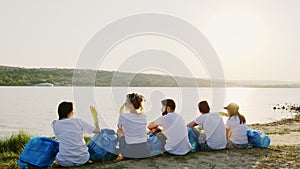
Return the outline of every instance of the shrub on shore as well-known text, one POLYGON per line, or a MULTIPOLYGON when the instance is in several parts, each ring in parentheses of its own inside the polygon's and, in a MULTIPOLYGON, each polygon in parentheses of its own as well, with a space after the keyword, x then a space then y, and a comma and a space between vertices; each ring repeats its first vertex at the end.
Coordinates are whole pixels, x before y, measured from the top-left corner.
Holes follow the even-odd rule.
POLYGON ((2 140, 0 140, 0 168, 18 168, 17 165, 16 161, 17 161, 25 146, 28 141, 30 140, 31 136, 27 133, 24 131, 20 131, 19 133, 11 135, 11 136, 6 138, 2 140))

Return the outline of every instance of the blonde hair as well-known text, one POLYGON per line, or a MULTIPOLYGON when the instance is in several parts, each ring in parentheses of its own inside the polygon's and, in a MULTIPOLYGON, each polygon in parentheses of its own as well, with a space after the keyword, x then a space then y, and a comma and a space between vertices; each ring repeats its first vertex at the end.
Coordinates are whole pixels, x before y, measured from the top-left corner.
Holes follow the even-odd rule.
POLYGON ((229 112, 229 119, 233 116, 238 116, 240 121, 240 124, 242 124, 246 123, 246 120, 244 116, 239 113, 239 107, 238 105, 234 103, 230 103, 227 107, 224 108, 227 109, 229 112))

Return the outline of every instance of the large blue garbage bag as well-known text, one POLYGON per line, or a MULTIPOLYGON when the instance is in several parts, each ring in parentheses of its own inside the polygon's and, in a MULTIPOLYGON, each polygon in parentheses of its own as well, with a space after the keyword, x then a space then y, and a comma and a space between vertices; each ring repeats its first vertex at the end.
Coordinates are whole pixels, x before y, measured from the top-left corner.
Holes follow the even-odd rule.
POLYGON ((52 165, 59 150, 59 145, 58 141, 45 137, 42 137, 38 136, 40 137, 35 137, 30 140, 26 145, 18 161, 18 165, 23 168, 27 168, 27 164, 31 165, 35 167, 46 167, 52 165))
POLYGON ((249 143, 252 147, 261 148, 265 148, 269 147, 271 141, 269 136, 267 136, 264 132, 256 130, 253 130, 249 128, 247 130, 248 141, 249 143))
POLYGON ((188 127, 188 135, 189 141, 192 147, 191 152, 196 152, 200 150, 200 144, 199 146, 198 139, 199 135, 193 130, 193 128, 188 127))
POLYGON ((163 153, 162 150, 162 144, 157 134, 150 134, 147 140, 147 141, 150 146, 151 152, 150 151, 150 156, 154 156, 159 155, 163 153))
POLYGON ((95 162, 101 162, 115 160, 118 156, 118 154, 116 148, 118 142, 117 137, 117 136, 114 130, 110 129, 101 129, 101 130, 100 134, 98 134, 94 135, 88 145, 90 156, 90 160, 91 160, 95 162))

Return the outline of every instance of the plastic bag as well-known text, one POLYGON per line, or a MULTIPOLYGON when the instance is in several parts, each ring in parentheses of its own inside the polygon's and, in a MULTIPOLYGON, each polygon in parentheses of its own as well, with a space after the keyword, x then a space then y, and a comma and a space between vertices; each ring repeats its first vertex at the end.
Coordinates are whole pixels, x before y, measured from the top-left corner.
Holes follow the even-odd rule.
POLYGON ((52 165, 59 150, 59 145, 58 141, 45 137, 42 137, 38 136, 40 137, 35 137, 30 140, 26 145, 18 161, 18 165, 23 168, 27 168, 28 164, 29 164, 35 167, 46 167, 52 165))
POLYGON ((199 136, 193 128, 188 127, 188 135, 189 141, 192 147, 191 152, 196 152, 200 150, 200 146, 198 142, 198 138, 199 136))
POLYGON ((150 151, 150 156, 154 156, 159 155, 163 153, 162 150, 162 144, 157 134, 150 134, 147 140, 147 141, 150 146, 151 152, 150 151))
POLYGON ((267 136, 264 132, 256 130, 253 130, 249 128, 248 127, 247 132, 248 140, 249 144, 253 146, 253 147, 260 148, 265 148, 269 147, 271 141, 269 136, 267 136))
POLYGON ((117 136, 113 129, 102 129, 100 133, 101 134, 94 135, 90 142, 89 141, 88 147, 90 155, 90 160, 91 160, 95 162, 101 162, 115 160, 118 156, 117 149, 116 151, 117 141, 117 136))

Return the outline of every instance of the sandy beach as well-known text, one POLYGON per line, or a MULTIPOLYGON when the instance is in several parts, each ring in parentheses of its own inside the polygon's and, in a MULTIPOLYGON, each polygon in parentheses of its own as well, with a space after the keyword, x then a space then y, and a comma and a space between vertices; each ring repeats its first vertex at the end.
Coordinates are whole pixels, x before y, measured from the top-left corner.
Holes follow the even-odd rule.
MULTIPOLYGON (((223 150, 211 152, 203 152, 189 153, 188 155, 182 156, 161 155, 145 159, 126 160, 101 163, 95 163, 78 167, 72 167, 75 169, 99 169, 106 169, 141 168, 151 168, 174 169, 172 168, 181 169, 196 169, 201 168, 208 169, 215 168, 213 169, 234 168, 283 168, 300 168, 300 114, 298 116, 292 119, 285 119, 275 122, 263 124, 255 124, 249 125, 252 129, 263 130, 271 139, 271 144, 269 148, 255 148, 239 150, 223 150)), ((19 153, 5 152, 0 155, 0 169, 9 168, 18 168, 17 161, 19 157, 19 153)), ((25 133, 25 137, 29 137, 25 133)))
POLYGON ((212 152, 202 152, 190 153, 185 156, 177 156, 163 155, 145 159, 129 160, 101 164, 97 163, 77 168, 155 168, 176 168, 180 169, 209 168, 221 169, 226 168, 300 168, 300 116, 298 116, 293 119, 285 119, 280 121, 264 124, 257 124, 249 125, 252 129, 263 130, 271 137, 271 145, 269 148, 265 149, 256 148, 240 150, 224 150, 212 152))

